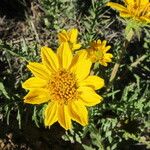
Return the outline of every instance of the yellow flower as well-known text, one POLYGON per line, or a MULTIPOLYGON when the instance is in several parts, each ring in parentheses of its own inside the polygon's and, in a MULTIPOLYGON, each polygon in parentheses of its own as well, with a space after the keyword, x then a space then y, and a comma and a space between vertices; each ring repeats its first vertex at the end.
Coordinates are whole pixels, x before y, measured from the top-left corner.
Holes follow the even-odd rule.
POLYGON ((29 90, 29 92, 24 98, 24 103, 35 104, 47 103, 47 106, 44 112, 44 120, 45 126, 50 126, 54 123, 58 121, 61 126, 67 130, 71 128, 71 120, 75 121, 79 123, 85 127, 88 123, 88 112, 86 106, 94 106, 102 101, 102 97, 96 94, 95 90, 102 88, 104 85, 104 80, 97 76, 93 75, 89 76, 91 65, 91 61, 87 57, 87 52, 83 51, 83 52, 73 57, 72 52, 69 47, 68 43, 63 43, 58 49, 56 55, 53 50, 47 47, 42 47, 41 50, 42 63, 30 62, 27 67, 30 69, 34 76, 25 81, 22 85, 24 88, 29 90))
POLYGON ((68 42, 70 47, 72 51, 75 50, 79 49, 81 46, 81 44, 77 43, 78 31, 77 29, 73 29, 66 31, 67 30, 63 30, 59 33, 58 34, 59 43, 61 44, 62 43, 68 42))
POLYGON ((93 63, 99 62, 101 65, 106 66, 107 66, 107 63, 113 61, 110 59, 114 56, 111 54, 106 52, 112 47, 110 46, 106 46, 106 42, 107 44, 106 40, 102 41, 100 40, 96 40, 98 41, 94 41, 91 43, 91 47, 87 49, 88 55, 89 59, 90 58, 93 63))
POLYGON ((146 22, 150 23, 150 4, 149 0, 124 0, 124 2, 126 6, 125 8, 124 6, 117 3, 109 2, 108 1, 107 6, 109 6, 120 11, 120 16, 124 18, 128 18, 138 21, 142 22, 146 22))

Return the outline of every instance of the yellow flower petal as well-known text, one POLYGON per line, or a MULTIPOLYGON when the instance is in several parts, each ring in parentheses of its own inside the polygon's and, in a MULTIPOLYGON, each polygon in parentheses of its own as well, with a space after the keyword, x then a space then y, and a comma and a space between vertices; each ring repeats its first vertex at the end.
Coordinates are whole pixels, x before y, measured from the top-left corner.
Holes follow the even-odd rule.
POLYGON ((27 66, 36 77, 46 80, 50 79, 49 78, 50 73, 43 64, 32 62, 30 62, 28 66, 27 64, 27 66))
POLYGON ((81 100, 77 100, 72 102, 71 102, 68 107, 70 112, 71 118, 75 121, 79 123, 83 126, 86 126, 88 123, 88 112, 86 108, 81 100))
POLYGON ((112 46, 107 46, 104 48, 104 52, 107 52, 111 47, 112 46))
POLYGON ((124 18, 128 18, 133 16, 127 12, 120 12, 120 14, 119 15, 124 18))
POLYGON ((109 53, 105 54, 105 58, 104 56, 105 62, 111 62, 112 61, 111 58, 113 58, 113 55, 109 53))
POLYGON ((104 80, 101 78, 97 76, 88 76, 87 78, 79 83, 79 86, 88 86, 94 89, 95 90, 97 90, 103 87, 104 85, 104 80))
POLYGON ((130 5, 129 4, 133 5, 134 4, 134 0, 124 0, 126 5, 130 5))
POLYGON ((39 78, 35 77, 32 77, 30 78, 23 83, 22 86, 24 89, 28 89, 37 88, 42 88, 46 86, 47 82, 46 80, 43 80, 39 78))
POLYGON ((87 60, 83 60, 77 63, 74 67, 74 71, 73 71, 76 75, 77 80, 78 78, 78 82, 79 82, 83 80, 90 74, 90 70, 92 63, 88 58, 87 60))
POLYGON ((82 81, 84 79, 89 75, 90 71, 90 70, 92 63, 90 60, 90 59, 87 58, 87 52, 85 51, 82 52, 75 56, 74 59, 72 63, 73 63, 71 66, 70 70, 74 73, 76 74, 76 79, 77 77, 78 81, 82 81))
POLYGON ((96 43, 96 41, 94 41, 93 40, 92 45, 95 44, 100 44, 98 45, 102 44, 102 42, 99 38, 96 43))
POLYGON ((149 17, 147 16, 142 16, 144 17, 140 17, 140 19, 149 23, 150 23, 150 15, 149 17))
POLYGON ((73 56, 68 43, 66 42, 64 43, 62 43, 58 49, 58 56, 60 60, 60 64, 62 65, 62 68, 67 69, 68 69, 71 64, 73 57, 73 56))
POLYGON ((47 102, 50 100, 50 95, 48 90, 40 88, 36 89, 29 90, 31 91, 24 97, 24 101, 25 103, 34 104, 39 104, 47 102))
POLYGON ((102 60, 99 61, 100 64, 106 67, 109 65, 105 62, 105 58, 102 62, 102 60))
POLYGON ((72 67, 77 63, 79 62, 77 61, 80 61, 84 59, 87 59, 87 54, 88 54, 86 50, 84 49, 79 51, 78 51, 73 58, 70 68, 72 67))
POLYGON ((45 126, 50 126, 55 123, 58 119, 58 104, 53 102, 49 102, 44 112, 44 118, 45 116, 44 121, 45 126))
POLYGON ((73 44, 73 45, 72 49, 75 50, 80 49, 81 48, 81 44, 73 44))
POLYGON ((149 3, 149 0, 143 0, 143 2, 141 3, 145 4, 149 3))
POLYGON ((69 39, 68 35, 66 31, 67 30, 63 30, 59 33, 58 34, 58 38, 60 43, 63 42, 67 42, 69 39))
POLYGON ((45 46, 41 48, 41 55, 43 64, 49 69, 49 70, 54 71, 58 70, 59 66, 58 58, 51 48, 49 48, 45 46))
POLYGON ((113 58, 113 55, 111 53, 107 53, 105 56, 109 58, 113 58))
POLYGON ((69 32, 70 42, 72 43, 76 43, 78 34, 78 30, 76 29, 71 29, 69 32))
POLYGON ((107 41, 105 40, 103 41, 102 42, 102 48, 105 48, 107 41))
POLYGON ((149 3, 149 0, 136 0, 137 4, 140 6, 141 5, 145 5, 149 3))
POLYGON ((80 96, 80 97, 85 105, 88 106, 93 106, 101 102, 102 101, 102 97, 97 94, 96 93, 92 88, 88 87, 79 87, 78 92, 79 90, 80 96))
POLYGON ((67 130, 71 128, 71 119, 70 114, 68 110, 68 106, 66 105, 62 105, 64 104, 58 106, 58 121, 63 128, 65 128, 65 130, 67 130))
POLYGON ((123 11, 126 12, 127 11, 126 7, 123 6, 119 4, 111 2, 109 2, 108 1, 107 6, 113 7, 111 8, 116 9, 119 11, 123 11))

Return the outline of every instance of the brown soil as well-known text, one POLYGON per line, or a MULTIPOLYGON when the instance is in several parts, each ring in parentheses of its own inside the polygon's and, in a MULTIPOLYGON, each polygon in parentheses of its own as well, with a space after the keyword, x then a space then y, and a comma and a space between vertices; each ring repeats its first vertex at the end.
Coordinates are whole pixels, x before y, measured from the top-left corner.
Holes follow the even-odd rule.
POLYGON ((30 125, 29 123, 25 125, 20 129, 19 128, 17 123, 18 122, 14 120, 10 125, 6 125, 6 123, 2 122, 0 122, 0 150, 51 150, 71 150, 69 149, 76 150, 82 150, 83 148, 78 143, 74 144, 69 142, 67 142, 62 139, 62 135, 66 134, 65 133, 65 130, 62 128, 57 124, 56 124, 49 129, 43 127, 37 128, 32 121, 30 125))

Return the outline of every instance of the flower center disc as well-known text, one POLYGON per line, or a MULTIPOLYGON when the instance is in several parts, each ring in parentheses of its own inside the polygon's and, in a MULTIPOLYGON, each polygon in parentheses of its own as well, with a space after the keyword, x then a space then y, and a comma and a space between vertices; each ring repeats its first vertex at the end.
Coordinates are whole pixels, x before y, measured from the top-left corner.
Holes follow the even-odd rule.
POLYGON ((76 99, 77 95, 77 86, 75 76, 72 72, 71 74, 70 72, 63 69, 64 70, 61 70, 52 75, 52 77, 49 83, 49 88, 52 98, 51 100, 57 101, 61 104, 67 104, 68 102, 73 100, 76 99))

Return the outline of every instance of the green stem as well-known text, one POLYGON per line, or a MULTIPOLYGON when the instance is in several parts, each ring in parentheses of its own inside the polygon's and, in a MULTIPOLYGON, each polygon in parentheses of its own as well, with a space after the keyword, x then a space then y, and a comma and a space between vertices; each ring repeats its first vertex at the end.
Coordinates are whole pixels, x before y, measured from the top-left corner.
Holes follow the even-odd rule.
POLYGON ((123 58, 123 56, 124 56, 130 42, 133 36, 133 30, 130 30, 130 31, 126 36, 123 47, 120 53, 117 61, 114 66, 112 71, 111 74, 109 81, 108 88, 109 89, 113 83, 117 75, 119 68, 121 64, 121 62, 123 58))
POLYGON ((115 78, 117 74, 119 68, 121 64, 122 59, 129 44, 130 43, 126 40, 124 43, 124 47, 123 47, 119 56, 119 58, 115 64, 111 74, 111 76, 109 81, 112 82, 115 78))

